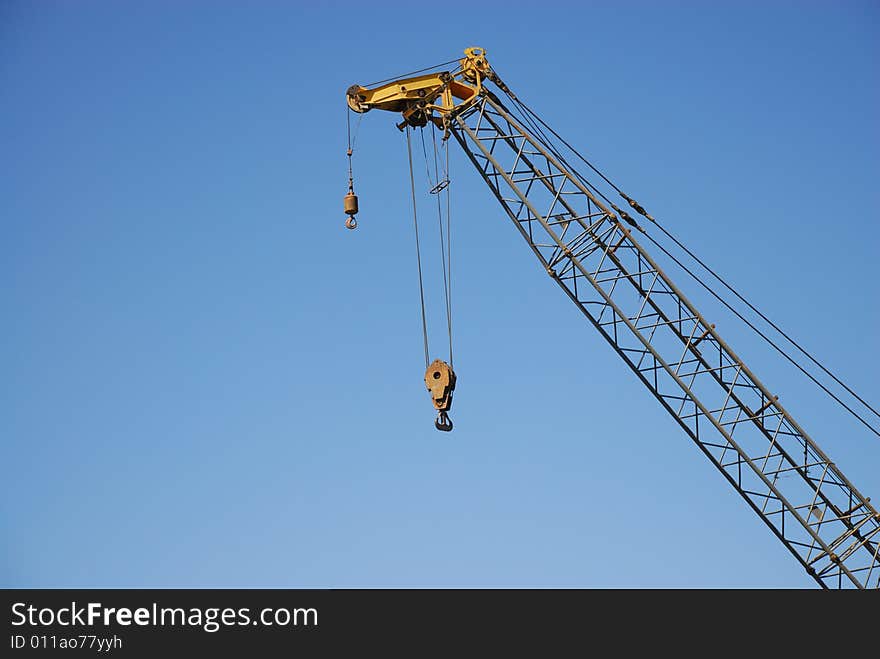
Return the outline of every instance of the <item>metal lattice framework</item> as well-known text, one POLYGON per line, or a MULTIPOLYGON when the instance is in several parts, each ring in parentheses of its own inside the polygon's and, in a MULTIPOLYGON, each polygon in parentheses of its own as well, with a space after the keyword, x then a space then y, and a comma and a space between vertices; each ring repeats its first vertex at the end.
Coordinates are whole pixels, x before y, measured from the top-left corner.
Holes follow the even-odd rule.
POLYGON ((821 586, 828 588, 880 588, 880 515, 725 343, 636 240, 633 231, 591 193, 589 184, 573 173, 492 95, 486 91, 478 102, 450 122, 451 131, 546 270, 738 492, 821 586))

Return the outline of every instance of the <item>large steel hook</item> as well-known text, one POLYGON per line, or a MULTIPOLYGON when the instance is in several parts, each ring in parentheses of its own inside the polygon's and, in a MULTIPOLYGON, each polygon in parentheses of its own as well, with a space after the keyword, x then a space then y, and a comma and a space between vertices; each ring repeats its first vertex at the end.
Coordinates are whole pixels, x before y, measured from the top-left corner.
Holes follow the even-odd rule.
POLYGON ((446 432, 453 430, 453 424, 451 420, 448 416, 446 412, 440 411, 435 422, 435 426, 438 430, 446 432))

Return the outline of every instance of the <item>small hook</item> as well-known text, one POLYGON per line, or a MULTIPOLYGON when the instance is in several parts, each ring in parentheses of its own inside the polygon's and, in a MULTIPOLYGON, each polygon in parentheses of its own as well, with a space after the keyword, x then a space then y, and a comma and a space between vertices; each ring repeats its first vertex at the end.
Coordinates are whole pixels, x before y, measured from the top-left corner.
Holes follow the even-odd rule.
POLYGON ((448 416, 446 412, 439 412, 437 419, 435 421, 435 426, 439 431, 450 432, 453 428, 453 424, 451 420, 448 416))
POLYGON ((346 228, 352 230, 356 229, 358 225, 357 221, 354 216, 349 216, 345 223, 346 228))

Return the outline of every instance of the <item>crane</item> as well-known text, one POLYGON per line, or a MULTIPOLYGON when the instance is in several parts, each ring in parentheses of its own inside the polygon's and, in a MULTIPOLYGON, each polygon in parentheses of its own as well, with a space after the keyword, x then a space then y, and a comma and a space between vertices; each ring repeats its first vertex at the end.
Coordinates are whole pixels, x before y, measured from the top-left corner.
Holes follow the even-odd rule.
MULTIPOLYGON (((467 48, 454 69, 392 79, 370 87, 354 85, 345 92, 349 109, 357 114, 379 109, 401 114, 400 130, 433 125, 460 146, 547 274, 564 292, 701 451, 815 581, 823 588, 880 588, 880 514, 739 357, 655 261, 643 245, 641 221, 655 221, 638 202, 616 188, 625 202, 617 206, 575 169, 545 135, 552 130, 523 104, 489 65, 484 48, 467 48), (522 111, 514 114, 503 101, 496 90, 522 111)), ((431 395, 442 416, 449 409, 455 377, 450 368, 431 395)), ((358 210, 350 175, 345 205, 351 225, 358 210)), ((438 360, 429 367, 425 382, 431 390, 430 373, 446 364, 438 360)))

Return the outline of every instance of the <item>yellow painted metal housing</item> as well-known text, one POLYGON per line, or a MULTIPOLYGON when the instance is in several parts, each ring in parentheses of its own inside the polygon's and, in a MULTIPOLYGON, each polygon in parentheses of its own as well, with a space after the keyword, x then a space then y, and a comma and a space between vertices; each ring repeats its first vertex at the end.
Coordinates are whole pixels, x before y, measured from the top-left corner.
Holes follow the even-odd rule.
POLYGON ((402 113, 404 120, 398 127, 402 129, 405 125, 424 126, 430 121, 443 128, 450 117, 474 104, 482 91, 484 78, 492 79, 493 75, 482 48, 473 47, 465 49, 465 57, 459 60, 459 68, 453 72, 440 72, 396 80, 373 88, 366 88, 356 84, 348 89, 346 95, 349 108, 355 112, 362 113, 375 109, 402 113))

